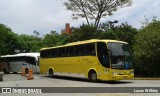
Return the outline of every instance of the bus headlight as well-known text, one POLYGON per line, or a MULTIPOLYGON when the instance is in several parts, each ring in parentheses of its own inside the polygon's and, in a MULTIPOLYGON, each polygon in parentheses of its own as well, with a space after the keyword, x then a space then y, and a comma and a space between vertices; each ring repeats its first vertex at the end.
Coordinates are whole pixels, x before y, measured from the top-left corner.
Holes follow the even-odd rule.
POLYGON ((112 72, 113 75, 118 75, 118 73, 116 72, 112 72))

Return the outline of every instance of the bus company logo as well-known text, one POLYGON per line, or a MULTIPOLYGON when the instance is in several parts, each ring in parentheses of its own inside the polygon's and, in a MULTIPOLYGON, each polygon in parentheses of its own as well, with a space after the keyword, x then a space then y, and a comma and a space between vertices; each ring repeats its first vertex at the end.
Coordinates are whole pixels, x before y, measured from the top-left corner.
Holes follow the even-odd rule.
POLYGON ((42 90, 40 89, 33 89, 35 88, 31 89, 27 88, 23 89, 25 88, 19 89, 21 88, 2 88, 2 93, 42 93, 42 90))
POLYGON ((11 88, 2 88, 2 93, 11 93, 11 88))

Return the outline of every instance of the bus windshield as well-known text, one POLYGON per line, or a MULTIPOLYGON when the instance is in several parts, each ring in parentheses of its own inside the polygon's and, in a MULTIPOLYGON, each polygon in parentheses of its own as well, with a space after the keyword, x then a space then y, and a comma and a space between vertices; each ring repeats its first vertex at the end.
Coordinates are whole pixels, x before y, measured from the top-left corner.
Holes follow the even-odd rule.
POLYGON ((122 43, 108 43, 108 47, 110 51, 111 61, 111 65, 112 69, 133 69, 133 61, 131 52, 129 48, 128 44, 122 43))

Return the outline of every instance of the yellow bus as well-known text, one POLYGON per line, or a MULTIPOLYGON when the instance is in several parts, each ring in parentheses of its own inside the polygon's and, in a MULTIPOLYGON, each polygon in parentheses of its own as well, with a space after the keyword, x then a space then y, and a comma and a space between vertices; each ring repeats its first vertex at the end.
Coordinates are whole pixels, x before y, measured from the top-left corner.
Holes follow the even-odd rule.
POLYGON ((54 75, 61 75, 84 77, 90 79, 91 81, 102 80, 119 80, 132 79, 134 76, 133 61, 132 56, 128 43, 122 41, 112 40, 108 40, 90 39, 92 40, 80 41, 66 44, 66 45, 59 46, 46 48, 42 48, 40 54, 40 73, 43 74, 47 74, 51 77, 54 77, 54 75))

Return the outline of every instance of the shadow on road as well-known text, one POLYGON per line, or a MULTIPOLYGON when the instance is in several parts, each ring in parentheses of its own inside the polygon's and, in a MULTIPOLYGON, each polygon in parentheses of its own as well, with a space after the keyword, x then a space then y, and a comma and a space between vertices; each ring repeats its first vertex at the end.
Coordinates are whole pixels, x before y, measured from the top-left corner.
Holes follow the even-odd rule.
MULTIPOLYGON (((105 81, 99 80, 95 82, 93 82, 88 79, 84 78, 72 77, 68 76, 64 76, 54 75, 53 79, 57 79, 66 80, 74 81, 85 82, 96 83, 100 83, 113 84, 123 84, 127 83, 125 84, 130 83, 134 83, 130 81, 121 81, 123 80, 119 81, 121 80, 115 81, 105 81)), ((42 76, 45 77, 50 78, 52 77, 46 76, 42 76)))

